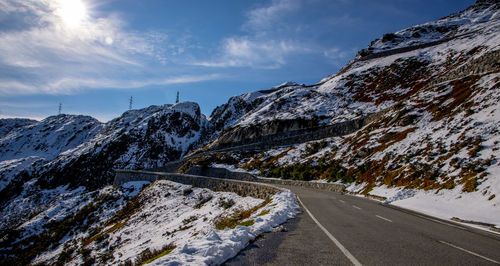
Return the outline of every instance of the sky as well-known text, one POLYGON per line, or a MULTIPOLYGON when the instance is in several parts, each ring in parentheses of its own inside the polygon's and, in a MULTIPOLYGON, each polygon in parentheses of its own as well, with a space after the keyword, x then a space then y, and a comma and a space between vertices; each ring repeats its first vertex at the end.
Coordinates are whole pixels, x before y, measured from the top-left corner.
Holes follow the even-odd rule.
POLYGON ((225 103, 230 97, 257 90, 268 89, 287 81, 308 84, 314 84, 323 78, 336 72, 372 41, 385 33, 394 32, 413 25, 435 20, 470 6, 474 0, 242 0, 0 0, 0 118, 21 117, 39 120, 58 113, 59 104, 62 104, 62 113, 90 115, 103 122, 116 118, 129 108, 129 99, 133 99, 132 109, 175 102, 177 90, 180 94, 180 100, 197 102, 205 115, 209 116, 215 107, 225 103))

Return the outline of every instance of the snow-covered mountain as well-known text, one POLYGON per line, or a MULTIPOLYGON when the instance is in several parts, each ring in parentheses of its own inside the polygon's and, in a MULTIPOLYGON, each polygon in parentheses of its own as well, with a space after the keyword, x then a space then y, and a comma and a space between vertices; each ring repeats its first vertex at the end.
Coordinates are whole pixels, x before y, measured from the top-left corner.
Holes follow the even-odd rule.
POLYGON ((87 116, 75 115, 61 115, 49 117, 41 121, 37 121, 24 119, 4 119, 0 120, 2 124, 2 131, 7 132, 0 139, 0 190, 2 194, 1 199, 6 199, 19 191, 12 188, 21 186, 27 180, 29 175, 37 171, 46 163, 50 162, 63 152, 73 149, 93 138, 102 128, 102 124, 95 119, 87 116))
POLYGON ((205 116, 201 114, 199 107, 196 103, 186 102, 174 105, 152 106, 144 109, 125 112, 122 116, 107 123, 103 128, 94 138, 78 147, 67 151, 63 153, 40 170, 41 184, 58 185, 69 183, 76 185, 84 185, 88 187, 98 188, 104 184, 110 184, 114 175, 112 168, 140 169, 160 167, 169 161, 178 159, 199 142, 206 120, 205 116))
POLYGON ((32 124, 38 122, 35 120, 19 118, 8 118, 6 119, 0 119, 0 138, 2 138, 6 135, 12 130, 21 127, 32 124))
POLYGON ((35 122, 28 120, 18 120, 16 125, 4 137, 0 139, 0 161, 24 158, 28 156, 36 156, 50 161, 63 152, 74 148, 81 144, 90 140, 102 129, 102 124, 94 118, 88 116, 74 115, 60 115, 49 117, 39 122, 35 122))
MULTIPOLYGON (((350 120, 383 111, 426 91, 432 91, 438 84, 442 85, 449 81, 472 74, 481 77, 498 70, 498 50, 500 45, 498 1, 485 1, 478 2, 466 10, 446 17, 437 21, 411 27, 392 34, 387 34, 373 42, 359 53, 357 57, 339 72, 322 80, 317 85, 305 86, 294 83, 286 83, 270 90, 245 94, 231 98, 227 103, 215 109, 209 119, 215 125, 216 131, 223 131, 228 135, 245 135, 245 129, 253 125, 260 125, 279 120, 293 121, 299 119, 310 120, 322 124, 333 124, 340 121, 350 120)), ((429 103, 433 101, 429 98, 421 99, 429 103)), ((272 133, 272 127, 270 132, 262 132, 263 135, 272 133)), ((304 128, 311 124, 304 123, 304 128)))
POLYGON ((186 102, 174 105, 152 106, 144 109, 127 111, 122 116, 104 124, 90 117, 66 115, 53 116, 41 121, 14 128, 0 140, 1 155, 0 195, 1 214, 6 220, 2 221, 0 230, 22 222, 30 216, 43 210, 46 206, 45 190, 70 185, 71 189, 83 186, 87 189, 97 189, 111 183, 114 176, 113 168, 151 168, 160 166, 168 161, 178 159, 192 147, 196 146, 207 120, 200 112, 199 106, 195 103, 186 102), (19 198, 24 202, 30 202, 29 207, 19 209, 19 198))
MULTIPOLYGON (((497 215, 487 215, 498 212, 500 189, 500 5, 498 1, 480 0, 464 11, 427 23, 382 36, 360 52, 351 62, 338 72, 311 86, 292 84, 277 87, 267 91, 250 93, 231 98, 228 103, 217 108, 209 119, 221 133, 208 147, 215 150, 235 141, 239 143, 265 142, 277 135, 289 138, 283 131, 300 132, 300 143, 285 147, 279 147, 255 154, 239 151, 236 145, 229 156, 212 156, 203 163, 226 163, 251 171, 256 171, 264 176, 310 180, 337 181, 354 184, 352 191, 367 194, 383 191, 384 187, 394 192, 386 193, 388 198, 407 199, 419 194, 414 191, 430 191, 431 196, 421 196, 432 201, 437 209, 431 214, 448 213, 452 210, 476 210, 459 214, 470 220, 481 220, 500 225, 497 215), (363 121, 356 130, 333 131, 348 133, 326 136, 321 140, 310 137, 325 128, 346 126, 342 121, 363 121), (293 131, 308 128, 312 131, 293 131), (396 192, 406 196, 396 196, 396 192)), ((422 206, 429 206, 429 200, 416 201, 420 211, 426 211, 422 206)))

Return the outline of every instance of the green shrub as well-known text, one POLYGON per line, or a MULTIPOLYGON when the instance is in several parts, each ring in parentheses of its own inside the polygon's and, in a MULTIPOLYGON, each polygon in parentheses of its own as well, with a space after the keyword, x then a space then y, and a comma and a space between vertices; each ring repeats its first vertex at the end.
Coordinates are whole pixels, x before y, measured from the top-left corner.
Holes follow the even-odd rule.
POLYGON ((151 251, 149 248, 144 250, 145 251, 141 252, 135 260, 135 265, 142 265, 150 263, 157 259, 169 254, 169 253, 173 251, 176 247, 174 244, 171 243, 164 246, 160 249, 151 251))
POLYGON ((220 230, 224 230, 225 228, 229 228, 233 229, 237 226, 240 225, 245 226, 249 226, 253 225, 254 221, 252 220, 247 221, 243 222, 244 220, 248 218, 259 209, 265 206, 270 202, 272 201, 271 199, 267 198, 265 201, 260 204, 250 209, 246 210, 236 210, 233 214, 228 217, 220 217, 220 218, 216 220, 215 225, 216 225, 216 229, 220 230))
POLYGON ((262 212, 257 215, 259 216, 263 216, 270 213, 270 210, 266 210, 262 211, 262 212))
POLYGON ((236 202, 232 199, 227 199, 229 200, 223 199, 221 198, 219 201, 218 206, 223 208, 226 209, 231 208, 235 203, 236 202))

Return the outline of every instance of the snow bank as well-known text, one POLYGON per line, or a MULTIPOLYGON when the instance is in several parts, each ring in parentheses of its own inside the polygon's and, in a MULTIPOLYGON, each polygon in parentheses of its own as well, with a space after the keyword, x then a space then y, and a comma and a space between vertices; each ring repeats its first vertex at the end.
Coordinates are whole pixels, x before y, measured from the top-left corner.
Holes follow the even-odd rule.
POLYGON ((278 226, 299 213, 300 208, 294 194, 289 191, 284 191, 273 196, 271 203, 260 209, 248 219, 254 219, 254 223, 251 227, 238 226, 234 229, 217 230, 213 229, 204 235, 187 243, 181 247, 176 249, 170 254, 154 261, 149 265, 183 265, 187 264, 194 265, 215 265, 220 264, 236 255, 241 250, 247 246, 250 241, 254 239, 260 234, 264 232, 269 232, 274 227, 278 226), (258 215, 269 211, 269 213, 260 216, 258 215))
MULTIPOLYGON (((473 193, 463 193, 460 187, 449 190, 429 190, 405 189, 401 187, 387 187, 386 185, 374 187, 369 193, 373 195, 387 198, 382 202, 415 211, 428 215, 446 220, 450 220, 455 217, 462 220, 473 221, 492 224, 500 229, 500 199, 495 197, 491 200, 485 200, 483 195, 477 192, 473 193)), ((360 191, 364 188, 364 184, 353 184, 347 187, 347 191, 356 192, 360 191)), ((480 228, 489 230, 488 226, 480 228)))

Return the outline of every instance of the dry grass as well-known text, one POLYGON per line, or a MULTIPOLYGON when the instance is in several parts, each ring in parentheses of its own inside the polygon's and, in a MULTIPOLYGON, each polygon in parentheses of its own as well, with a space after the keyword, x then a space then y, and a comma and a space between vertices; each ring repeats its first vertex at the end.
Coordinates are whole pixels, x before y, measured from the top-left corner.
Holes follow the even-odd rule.
POLYGON ((243 221, 250 217, 254 213, 258 210, 266 205, 271 202, 271 198, 267 198, 264 202, 250 209, 246 210, 236 210, 233 214, 228 217, 221 217, 216 220, 215 224, 217 230, 223 230, 227 228, 235 229, 234 228, 239 225, 244 226, 249 226, 253 225, 254 221, 253 220, 243 221))

